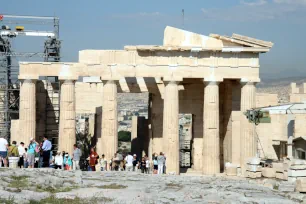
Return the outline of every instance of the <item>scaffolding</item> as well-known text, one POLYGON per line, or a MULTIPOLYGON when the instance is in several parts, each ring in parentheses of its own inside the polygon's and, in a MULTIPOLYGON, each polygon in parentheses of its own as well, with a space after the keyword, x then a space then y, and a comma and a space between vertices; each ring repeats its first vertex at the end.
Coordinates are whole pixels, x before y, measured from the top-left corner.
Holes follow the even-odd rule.
MULTIPOLYGON (((10 128, 12 119, 19 119, 19 98, 20 84, 18 79, 19 69, 18 63, 16 57, 26 58, 26 62, 31 60, 27 58, 42 58, 47 62, 59 62, 61 58, 60 56, 61 42, 59 39, 59 17, 28 16, 12 15, 0 15, 0 24, 2 24, 0 28, 0 136, 10 140, 10 128), (12 45, 13 40, 20 36, 25 36, 46 37, 43 52, 20 52, 13 50, 12 45), (52 27, 51 31, 31 30, 25 30, 23 25, 28 25, 30 24, 35 25, 36 27, 41 25, 52 27), (16 25, 15 30, 11 29, 8 25, 16 25)), ((57 90, 53 90, 59 94, 58 80, 56 77, 55 81, 49 83, 57 83, 57 90)))

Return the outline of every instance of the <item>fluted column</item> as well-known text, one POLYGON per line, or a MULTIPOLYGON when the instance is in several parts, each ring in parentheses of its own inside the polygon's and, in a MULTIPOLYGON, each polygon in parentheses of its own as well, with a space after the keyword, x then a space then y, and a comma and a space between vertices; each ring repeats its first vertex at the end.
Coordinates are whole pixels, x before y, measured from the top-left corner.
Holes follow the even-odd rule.
POLYGON ((70 156, 72 154, 73 150, 73 146, 76 142, 76 133, 75 108, 76 110, 75 101, 75 81, 73 80, 64 80, 62 84, 61 85, 60 106, 60 115, 59 136, 59 143, 58 150, 60 151, 64 151, 69 152, 70 156))
POLYGON ((178 86, 178 82, 174 81, 170 81, 165 83, 164 98, 163 123, 163 142, 164 140, 163 148, 166 155, 166 169, 167 173, 172 173, 179 174, 179 122, 178 124, 179 116, 179 103, 178 86))
POLYGON ((36 88, 35 83, 36 85, 36 80, 28 79, 24 79, 26 80, 22 80, 20 90, 20 105, 19 118, 20 140, 17 142, 24 142, 26 146, 27 145, 28 145, 31 138, 37 139, 36 138, 36 88))
MULTIPOLYGON (((249 123, 248 119, 243 115, 242 114, 241 123, 241 143, 240 147, 241 157, 241 167, 245 166, 246 160, 249 158, 256 156, 257 142, 255 135, 254 128, 252 123, 249 123)), ((253 82, 242 82, 241 93, 241 112, 243 113, 247 110, 255 107, 255 98, 256 90, 255 83, 253 82)))
POLYGON ((231 80, 228 80, 224 81, 224 97, 223 114, 222 112, 223 118, 223 128, 225 132, 222 134, 224 134, 223 143, 223 147, 224 163, 228 162, 232 162, 232 120, 231 116, 232 112, 232 82, 231 80))
POLYGON ((219 82, 206 82, 204 90, 204 110, 203 108, 204 113, 203 128, 204 132, 203 141, 203 174, 208 175, 220 173, 220 149, 219 120, 219 82))
POLYGON ((118 124, 117 115, 117 86, 116 81, 112 80, 106 80, 108 81, 103 81, 104 85, 103 90, 103 94, 102 117, 102 131, 101 138, 98 140, 97 149, 98 154, 104 154, 106 159, 111 159, 118 149, 118 143, 117 122, 118 124))

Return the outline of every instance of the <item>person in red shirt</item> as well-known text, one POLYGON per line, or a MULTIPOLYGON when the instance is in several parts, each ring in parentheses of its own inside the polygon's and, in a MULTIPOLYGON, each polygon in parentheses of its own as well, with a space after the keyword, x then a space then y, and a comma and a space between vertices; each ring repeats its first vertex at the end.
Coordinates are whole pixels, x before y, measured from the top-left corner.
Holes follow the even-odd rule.
POLYGON ((98 156, 99 155, 95 152, 94 148, 91 148, 90 155, 89 166, 90 164, 91 170, 92 171, 96 171, 95 166, 97 162, 98 156))

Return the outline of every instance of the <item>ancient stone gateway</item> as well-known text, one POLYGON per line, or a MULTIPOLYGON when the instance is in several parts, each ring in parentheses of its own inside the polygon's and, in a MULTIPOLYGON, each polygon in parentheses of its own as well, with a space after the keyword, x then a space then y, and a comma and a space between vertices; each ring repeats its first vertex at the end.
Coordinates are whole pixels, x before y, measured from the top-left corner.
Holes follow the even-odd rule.
POLYGON ((99 154, 104 153, 108 159, 115 153, 118 147, 117 136, 117 92, 147 92, 151 94, 150 107, 148 144, 146 148, 147 154, 150 155, 155 152, 165 152, 167 159, 167 172, 179 173, 179 133, 178 117, 179 113, 193 114, 193 169, 204 174, 212 174, 219 173, 221 164, 225 162, 231 162, 243 166, 245 159, 256 155, 257 142, 252 126, 245 118, 241 116, 241 112, 255 106, 255 84, 260 81, 259 76, 259 53, 264 53, 269 51, 273 44, 271 43, 235 34, 231 37, 221 36, 212 33, 209 37, 170 27, 166 27, 164 35, 164 42, 162 46, 125 46, 124 50, 84 50, 79 52, 79 63, 71 63, 20 62, 20 77, 22 81, 20 97, 20 121, 19 131, 23 133, 25 141, 35 136, 35 81, 44 76, 58 76, 62 82, 60 104, 61 108, 59 134, 59 149, 72 152, 72 146, 75 142, 75 82, 79 77, 98 76, 103 81, 102 124, 101 136, 98 135, 97 150, 99 154))

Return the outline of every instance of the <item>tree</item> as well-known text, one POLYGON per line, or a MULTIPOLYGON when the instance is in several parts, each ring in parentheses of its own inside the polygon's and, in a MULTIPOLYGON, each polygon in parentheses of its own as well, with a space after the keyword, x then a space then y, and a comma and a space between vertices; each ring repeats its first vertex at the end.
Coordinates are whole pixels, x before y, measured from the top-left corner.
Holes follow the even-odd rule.
POLYGON ((118 134, 118 141, 128 142, 131 141, 131 132, 127 131, 119 131, 118 134))

